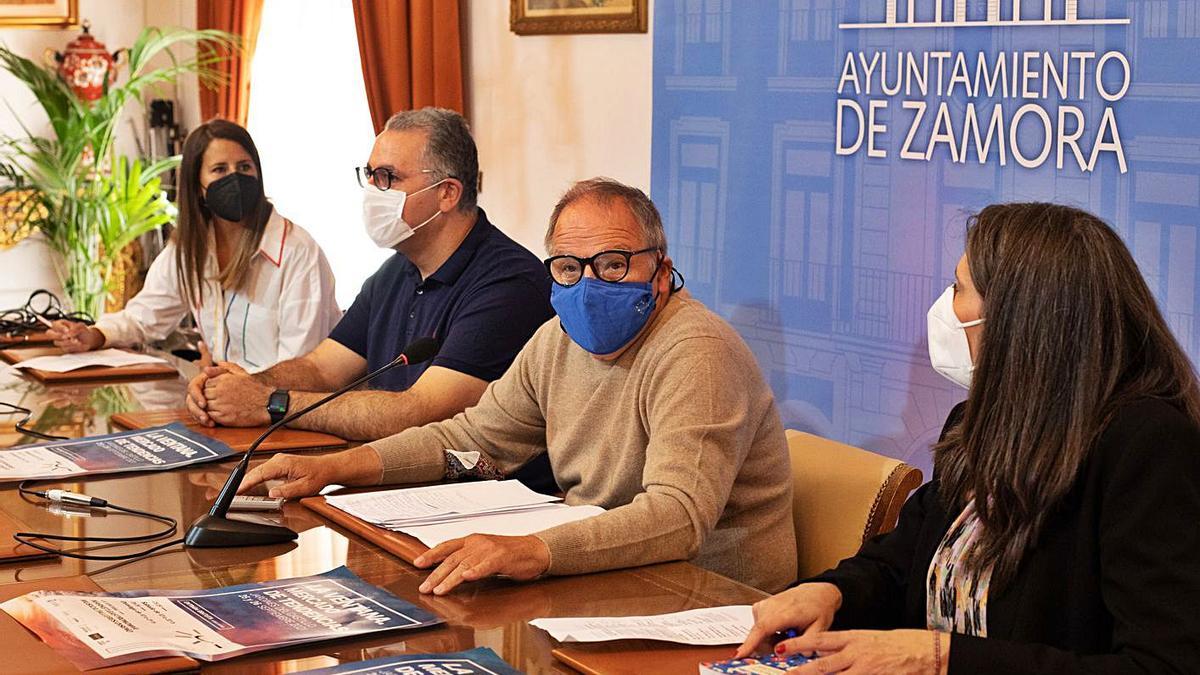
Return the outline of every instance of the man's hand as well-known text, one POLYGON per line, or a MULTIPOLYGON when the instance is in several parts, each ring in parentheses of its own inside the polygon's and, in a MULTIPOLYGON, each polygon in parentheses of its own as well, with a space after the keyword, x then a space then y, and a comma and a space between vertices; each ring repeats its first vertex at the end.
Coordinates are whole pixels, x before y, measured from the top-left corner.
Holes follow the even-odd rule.
POLYGON ((269 480, 283 480, 282 484, 269 488, 268 496, 288 499, 314 495, 327 485, 334 484, 349 486, 377 484, 382 474, 382 464, 376 451, 367 444, 346 451, 320 456, 277 454, 264 463, 250 470, 244 478, 238 490, 238 494, 245 494, 257 485, 269 480))
POLYGON ((102 347, 106 341, 102 332, 95 328, 79 322, 64 320, 53 321, 51 328, 47 331, 47 335, 53 340, 55 345, 67 353, 73 353, 96 350, 102 347))
POLYGON ((204 370, 203 395, 204 405, 202 412, 213 422, 220 425, 238 427, 258 426, 270 424, 271 420, 266 408, 270 396, 275 389, 255 380, 236 364, 222 362, 204 370))
POLYGON ((436 563, 442 562, 419 587, 420 592, 444 595, 464 581, 473 581, 496 575, 502 575, 518 580, 531 580, 546 572, 550 564, 550 553, 546 544, 536 536, 507 536, 474 534, 467 537, 445 542, 416 558, 413 564, 420 568, 426 568, 436 563))

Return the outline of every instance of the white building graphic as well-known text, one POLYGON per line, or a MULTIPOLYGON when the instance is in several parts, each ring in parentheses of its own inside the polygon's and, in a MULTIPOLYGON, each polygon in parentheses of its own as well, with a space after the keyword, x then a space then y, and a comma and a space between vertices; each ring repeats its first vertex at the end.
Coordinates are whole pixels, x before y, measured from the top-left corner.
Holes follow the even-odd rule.
POLYGON ((1114 25, 1130 24, 1129 18, 1082 18, 1078 16, 1078 0, 1044 0, 1041 16, 1026 16, 1022 10, 1022 0, 1012 0, 1011 4, 996 0, 986 0, 986 19, 968 19, 968 0, 933 0, 931 9, 928 1, 908 0, 901 5, 897 0, 885 0, 885 13, 883 22, 862 22, 840 23, 839 29, 920 28, 939 27, 1018 26, 1114 25), (932 9, 932 13, 926 16, 921 14, 932 9), (949 7, 953 11, 947 17, 949 7), (900 11, 905 10, 902 18, 900 11), (1003 10, 1009 4, 1008 11, 1003 10))

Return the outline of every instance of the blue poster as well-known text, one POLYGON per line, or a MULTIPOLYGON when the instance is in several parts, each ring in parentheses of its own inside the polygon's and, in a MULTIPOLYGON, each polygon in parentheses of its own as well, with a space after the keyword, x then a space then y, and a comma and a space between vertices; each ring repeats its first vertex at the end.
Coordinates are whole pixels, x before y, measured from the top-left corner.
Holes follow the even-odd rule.
POLYGON ((0 604, 2 609, 83 670, 167 656, 185 656, 205 661, 216 661, 273 648, 390 630, 422 628, 442 622, 437 616, 364 581, 342 566, 325 574, 197 591, 135 591, 111 593, 36 591, 0 604))
POLYGON ((47 479, 92 474, 170 469, 232 456, 236 453, 222 442, 190 430, 183 424, 177 422, 170 425, 62 441, 55 441, 0 451, 0 482, 33 479, 47 479))
POLYGON ((504 675, 520 675, 522 673, 505 662, 489 648, 481 647, 465 651, 434 654, 409 654, 375 659, 325 668, 304 671, 298 675, 504 675))
POLYGON ((950 408, 966 394, 929 366, 925 332, 927 308, 949 284, 963 249, 967 217, 993 201, 1051 201, 1082 207, 1111 223, 1129 245, 1175 334, 1193 359, 1200 355, 1198 254, 1200 245, 1200 1, 1129 2, 1122 0, 773 0, 658 0, 654 6, 652 195, 664 215, 671 255, 696 296, 731 322, 748 341, 775 393, 785 425, 896 457, 929 471, 929 453, 950 408))

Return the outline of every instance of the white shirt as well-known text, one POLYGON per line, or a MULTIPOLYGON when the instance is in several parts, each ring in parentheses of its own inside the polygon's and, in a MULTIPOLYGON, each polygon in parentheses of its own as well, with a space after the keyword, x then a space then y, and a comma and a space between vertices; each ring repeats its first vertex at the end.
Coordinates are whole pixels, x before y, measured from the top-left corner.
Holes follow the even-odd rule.
POLYGON ((96 323, 109 345, 124 346, 163 339, 177 327, 184 316, 190 312, 215 360, 235 362, 250 372, 262 371, 280 361, 304 355, 325 339, 341 316, 335 300, 333 271, 320 247, 307 232, 273 211, 262 235, 260 246, 249 267, 242 290, 224 290, 217 279, 218 263, 211 238, 199 305, 193 305, 179 284, 174 241, 169 243, 150 266, 143 289, 119 312, 102 316, 96 323))

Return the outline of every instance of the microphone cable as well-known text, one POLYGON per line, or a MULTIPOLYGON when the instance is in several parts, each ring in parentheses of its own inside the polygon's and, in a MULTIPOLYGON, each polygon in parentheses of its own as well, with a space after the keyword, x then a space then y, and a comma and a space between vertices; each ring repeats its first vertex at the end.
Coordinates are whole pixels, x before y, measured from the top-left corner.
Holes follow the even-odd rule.
MULTIPOLYGON (((179 522, 172 517, 112 503, 104 499, 59 489, 37 490, 28 487, 37 480, 23 480, 18 485, 18 492, 26 502, 34 504, 33 498, 43 499, 55 504, 108 510, 123 515, 128 515, 151 520, 164 524, 163 528, 150 534, 107 537, 101 536, 70 536, 50 533, 16 532, 13 537, 17 542, 40 551, 74 559, 111 561, 137 559, 183 542, 184 538, 180 538, 153 546, 138 552, 116 555, 104 555, 61 550, 40 543, 34 540, 70 542, 99 542, 111 545, 159 541, 177 532, 179 522)), ((22 413, 26 416, 14 426, 17 431, 26 435, 50 441, 71 439, 66 437, 48 434, 28 428, 32 415, 32 410, 0 400, 0 404, 11 410, 0 410, 0 414, 22 413)))

